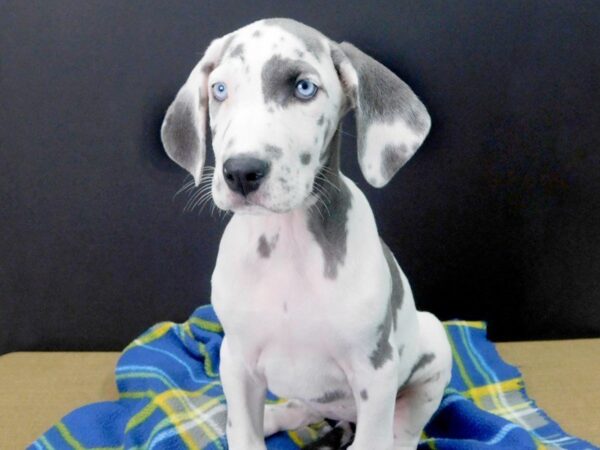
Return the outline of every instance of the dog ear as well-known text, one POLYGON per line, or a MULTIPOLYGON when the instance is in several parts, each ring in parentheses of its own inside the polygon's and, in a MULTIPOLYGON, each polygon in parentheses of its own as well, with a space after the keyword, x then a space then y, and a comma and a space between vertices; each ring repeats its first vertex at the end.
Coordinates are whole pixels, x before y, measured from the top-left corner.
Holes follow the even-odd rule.
POLYGON ((180 89, 167 111, 161 127, 161 140, 168 156, 179 165, 191 173, 197 186, 200 182, 206 154, 206 135, 208 116, 208 102, 210 91, 208 84, 208 77, 219 61, 229 40, 229 35, 215 40, 210 44, 202 58, 192 71, 184 85, 180 89))
POLYGON ((431 120, 426 108, 406 83, 384 66, 351 44, 344 42, 340 44, 332 44, 331 56, 349 101, 348 109, 354 108, 356 117, 358 160, 363 174, 368 182, 375 187, 384 187, 399 169, 408 161, 420 146, 429 132, 431 120))

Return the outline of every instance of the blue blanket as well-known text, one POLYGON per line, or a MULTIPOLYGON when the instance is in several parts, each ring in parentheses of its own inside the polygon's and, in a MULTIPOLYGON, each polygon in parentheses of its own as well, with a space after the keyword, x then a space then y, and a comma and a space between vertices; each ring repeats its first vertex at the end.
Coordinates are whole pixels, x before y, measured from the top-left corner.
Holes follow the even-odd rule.
MULTIPOLYGON (((198 308, 184 324, 160 323, 148 330, 125 349, 116 367, 116 381, 120 395, 119 401, 90 404, 71 412, 31 445, 29 449, 203 449, 214 450, 227 448, 225 436, 226 406, 218 375, 222 329, 211 307, 206 306, 198 308)), ((497 449, 516 450, 561 448, 570 449, 599 449, 591 444, 568 435, 527 397, 521 375, 517 369, 503 362, 485 335, 485 325, 480 322, 451 321, 445 324, 452 346, 454 361, 452 380, 439 409, 425 429, 419 449, 497 449)), ((268 449, 296 449, 320 437, 331 428, 325 421, 297 430, 278 434, 268 439, 268 449)), ((268 401, 277 402, 277 398, 269 396, 268 401)))

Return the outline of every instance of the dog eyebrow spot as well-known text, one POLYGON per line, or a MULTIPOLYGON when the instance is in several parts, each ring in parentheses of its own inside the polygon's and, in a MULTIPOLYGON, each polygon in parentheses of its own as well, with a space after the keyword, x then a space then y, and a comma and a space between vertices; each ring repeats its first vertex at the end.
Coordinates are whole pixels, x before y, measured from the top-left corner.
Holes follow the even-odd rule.
POLYGON ((300 156, 300 160, 303 165, 307 165, 310 163, 311 159, 311 155, 308 153, 302 153, 300 156))
POLYGON ((275 55, 266 61, 261 71, 262 87, 263 96, 266 103, 275 103, 282 107, 286 107, 290 102, 299 101, 294 95, 295 86, 298 76, 311 74, 318 77, 318 72, 314 67, 305 61, 286 58, 279 55, 275 55))
POLYGON ((214 69, 215 65, 214 63, 207 63, 201 66, 201 71, 206 74, 209 74, 214 69))
POLYGON ((244 54, 244 45, 245 44, 242 43, 238 44, 230 51, 229 56, 230 58, 239 57, 240 57, 243 63, 245 61, 244 54))

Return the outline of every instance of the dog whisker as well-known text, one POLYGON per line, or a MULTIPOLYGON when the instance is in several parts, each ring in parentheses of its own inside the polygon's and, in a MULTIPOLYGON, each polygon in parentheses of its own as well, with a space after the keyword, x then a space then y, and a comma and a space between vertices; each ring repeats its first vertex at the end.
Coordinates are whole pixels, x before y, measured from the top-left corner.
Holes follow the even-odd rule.
MULTIPOLYGON (((317 174, 315 178, 322 182, 326 183, 332 188, 340 192, 340 188, 333 183, 322 175, 321 174, 317 174)), ((325 189, 325 186, 323 186, 323 189, 325 189)))
POLYGON ((192 210, 196 208, 197 207, 199 207, 198 214, 202 212, 204 208, 212 198, 212 196, 210 192, 204 194, 196 203, 193 207, 192 210))
POLYGON ((330 201, 323 190, 319 187, 315 185, 316 195, 315 194, 316 201, 315 205, 316 205, 318 210, 321 215, 321 218, 324 219, 321 209, 319 205, 320 203, 324 207, 328 216, 330 216, 330 213, 329 208, 323 197, 325 197, 328 199, 327 202, 331 202, 330 201))
POLYGON ((329 204, 331 201, 331 199, 323 187, 316 185, 314 187, 319 197, 324 197, 324 201, 325 199, 329 204))
POLYGON ((341 132, 340 133, 356 139, 357 137, 357 136, 347 132, 343 130, 341 125, 337 127, 337 131, 341 132))
POLYGON ((186 191, 190 190, 194 188, 194 180, 191 180, 183 185, 174 195, 172 199, 173 200, 180 194, 186 191))
POLYGON ((190 197, 186 203, 183 210, 184 213, 190 209, 190 206, 194 203, 196 199, 202 195, 202 192, 200 191, 195 191, 190 197))
POLYGON ((195 205, 199 199, 203 198, 204 195, 211 192, 211 186, 209 185, 198 189, 191 195, 184 209, 184 212, 193 210, 195 206, 195 205))

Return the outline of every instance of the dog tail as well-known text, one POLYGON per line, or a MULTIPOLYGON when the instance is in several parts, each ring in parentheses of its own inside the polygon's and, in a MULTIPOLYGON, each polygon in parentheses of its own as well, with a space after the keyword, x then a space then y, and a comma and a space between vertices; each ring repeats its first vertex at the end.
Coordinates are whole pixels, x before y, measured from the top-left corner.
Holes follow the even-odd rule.
POLYGON ((347 422, 340 421, 326 434, 314 442, 303 448, 303 450, 338 450, 346 449, 353 440, 355 428, 354 424, 347 422))

